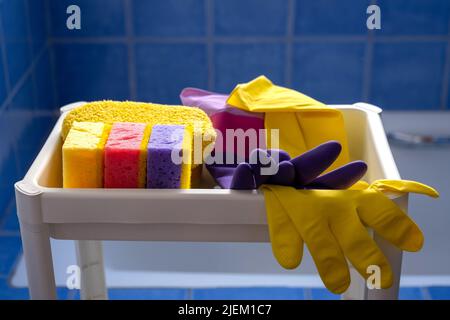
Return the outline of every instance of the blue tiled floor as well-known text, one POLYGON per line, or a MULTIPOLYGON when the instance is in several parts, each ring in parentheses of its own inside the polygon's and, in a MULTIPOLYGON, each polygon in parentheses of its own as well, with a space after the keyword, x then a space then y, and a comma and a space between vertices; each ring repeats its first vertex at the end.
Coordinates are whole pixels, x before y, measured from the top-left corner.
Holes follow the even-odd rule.
POLYGON ((406 287, 404 288, 400 288, 399 297, 399 299, 404 300, 423 300, 427 298, 425 297, 424 297, 422 288, 414 287, 406 287))
POLYGON ((110 289, 108 293, 109 299, 116 300, 186 300, 189 296, 189 289, 110 289))
POLYGON ((197 300, 223 299, 226 300, 262 300, 266 299, 283 300, 302 300, 305 298, 304 293, 304 289, 300 288, 281 288, 276 287, 272 288, 229 288, 207 289, 196 289, 192 290, 192 299, 197 300))
POLYGON ((428 289, 431 299, 436 300, 450 300, 450 287, 432 287, 428 289))
POLYGON ((314 300, 338 300, 340 299, 340 295, 337 295, 332 293, 325 289, 319 288, 314 288, 312 289, 311 290, 311 299, 314 300))

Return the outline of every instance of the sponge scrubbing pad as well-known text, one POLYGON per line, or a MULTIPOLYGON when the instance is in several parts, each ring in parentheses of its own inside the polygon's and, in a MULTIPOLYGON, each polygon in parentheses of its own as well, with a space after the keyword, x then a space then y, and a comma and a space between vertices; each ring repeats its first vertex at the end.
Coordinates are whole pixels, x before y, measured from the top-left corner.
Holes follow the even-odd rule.
POLYGON ((146 124, 140 123, 114 123, 112 127, 105 147, 104 162, 104 188, 144 188, 146 180, 146 159, 147 145, 149 137, 150 129, 146 124))
POLYGON ((191 162, 192 132, 189 126, 175 125, 155 125, 152 130, 148 145, 147 174, 147 188, 190 188, 191 162))
POLYGON ((103 161, 104 147, 111 127, 102 123, 78 122, 74 122, 70 131, 67 136, 62 149, 63 157, 63 184, 64 188, 99 188, 103 187, 103 161))

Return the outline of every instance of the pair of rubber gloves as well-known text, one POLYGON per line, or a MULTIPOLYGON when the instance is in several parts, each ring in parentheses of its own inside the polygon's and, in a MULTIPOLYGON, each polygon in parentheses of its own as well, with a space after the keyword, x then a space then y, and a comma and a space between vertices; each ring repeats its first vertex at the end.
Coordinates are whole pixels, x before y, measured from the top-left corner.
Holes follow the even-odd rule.
MULTIPOLYGON (((348 287, 351 281, 346 258, 365 279, 369 276, 367 268, 372 265, 379 266, 381 273, 381 288, 387 288, 392 285, 393 277, 389 263, 365 228, 370 227, 381 236, 402 250, 417 251, 421 249, 424 240, 422 232, 414 222, 394 203, 382 192, 406 193, 411 192, 438 197, 437 191, 430 187, 417 182, 402 180, 378 180, 368 186, 361 183, 348 190, 299 190, 291 187, 267 184, 262 186, 265 199, 270 236, 274 255, 279 263, 287 269, 296 268, 301 262, 304 242, 308 248, 326 287, 334 293, 343 293, 348 287)), ((326 106, 315 100, 296 91, 274 85, 266 78, 262 76, 245 84, 238 85, 229 96, 227 103, 239 109, 255 112, 265 112, 265 129, 280 129, 280 147, 295 156, 326 139, 338 139, 343 146, 343 151, 333 166, 340 166, 348 162, 349 157, 345 127, 343 117, 340 111, 326 106)))
MULTIPOLYGON (((417 225, 393 202, 383 192, 405 193, 412 192, 438 197, 436 190, 417 182, 401 180, 379 180, 369 185, 365 183, 358 183, 349 190, 312 190, 298 189, 292 186, 265 184, 261 186, 265 199, 268 224, 273 253, 279 264, 288 269, 296 268, 301 262, 304 242, 307 246, 325 285, 333 293, 342 293, 349 287, 350 278, 346 257, 364 278, 368 278, 367 267, 373 265, 379 266, 381 273, 381 288, 391 287, 393 279, 392 271, 387 260, 367 231, 367 227, 372 228, 381 236, 404 251, 419 251, 423 244, 423 235, 417 225)), ((296 91, 274 85, 266 78, 262 76, 248 83, 239 85, 234 89, 227 101, 228 105, 250 112, 265 112, 264 125, 266 129, 279 129, 279 148, 285 150, 294 159, 309 150, 329 140, 337 140, 342 146, 342 151, 334 163, 326 170, 331 171, 349 163, 349 156, 346 132, 343 117, 340 111, 326 106, 319 102, 296 91)), ((266 141, 267 148, 272 148, 272 141, 266 141)))

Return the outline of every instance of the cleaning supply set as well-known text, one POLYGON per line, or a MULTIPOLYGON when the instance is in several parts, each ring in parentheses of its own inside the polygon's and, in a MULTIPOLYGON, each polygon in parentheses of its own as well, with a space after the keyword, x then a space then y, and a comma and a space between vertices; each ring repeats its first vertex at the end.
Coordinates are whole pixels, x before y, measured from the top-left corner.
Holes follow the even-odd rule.
POLYGON ((179 95, 184 106, 167 106, 143 103, 103 101, 89 103, 68 113, 62 126, 64 187, 171 188, 189 188, 198 184, 203 163, 194 163, 193 140, 202 135, 202 154, 219 135, 225 136, 227 130, 279 130, 279 141, 272 141, 268 134, 253 147, 247 141, 244 149, 238 149, 235 144, 217 144, 211 155, 215 158, 233 159, 232 163, 203 160, 208 172, 218 185, 223 189, 250 190, 259 189, 264 195, 270 239, 274 256, 281 266, 288 269, 296 268, 301 262, 304 243, 308 247, 325 286, 334 293, 343 293, 351 283, 347 259, 364 278, 368 278, 367 267, 375 265, 381 269, 381 288, 391 287, 393 276, 388 261, 366 229, 371 228, 379 235, 402 250, 417 251, 423 246, 423 235, 418 227, 384 192, 406 193, 411 192, 437 197, 438 193, 432 188, 416 182, 404 180, 380 180, 369 183, 362 181, 368 167, 362 160, 351 161, 344 118, 340 111, 294 90, 275 85, 263 75, 247 83, 237 85, 229 96, 193 88, 185 88, 179 95), (173 154, 185 157, 186 162, 174 163, 173 154), (268 175, 264 169, 275 169, 268 175))

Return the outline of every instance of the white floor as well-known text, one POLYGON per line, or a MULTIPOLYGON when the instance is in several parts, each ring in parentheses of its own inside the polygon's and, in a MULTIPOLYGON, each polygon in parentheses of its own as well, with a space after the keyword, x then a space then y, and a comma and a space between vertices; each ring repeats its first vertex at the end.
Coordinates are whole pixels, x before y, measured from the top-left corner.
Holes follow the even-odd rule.
MULTIPOLYGON (((208 244, 180 243, 104 242, 104 249, 107 274, 107 282, 110 287, 202 287, 233 286, 299 286, 318 287, 322 286, 309 255, 306 255, 300 268, 294 271, 282 270, 273 258, 269 244, 208 244)), ((404 253, 402 286, 450 285, 450 147, 408 147, 391 145, 401 174, 404 179, 418 180, 436 187, 441 192, 441 199, 433 200, 420 196, 410 196, 410 214, 422 229, 426 240, 423 250, 418 253, 404 253)), ((387 132, 393 130, 414 133, 450 133, 450 113, 418 113, 384 113, 383 118, 387 132)), ((73 241, 53 241, 55 272, 58 285, 64 286, 67 278, 66 270, 68 266, 75 263, 75 253, 73 241)), ((26 275, 22 258, 11 282, 15 286, 26 286, 26 275)))

